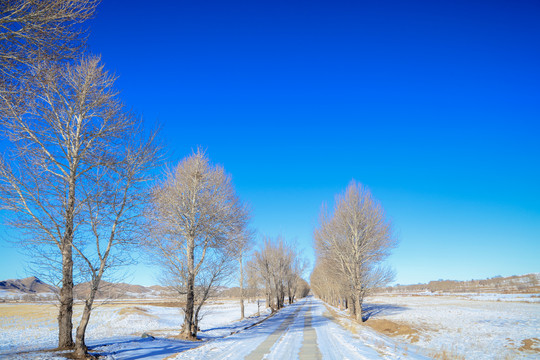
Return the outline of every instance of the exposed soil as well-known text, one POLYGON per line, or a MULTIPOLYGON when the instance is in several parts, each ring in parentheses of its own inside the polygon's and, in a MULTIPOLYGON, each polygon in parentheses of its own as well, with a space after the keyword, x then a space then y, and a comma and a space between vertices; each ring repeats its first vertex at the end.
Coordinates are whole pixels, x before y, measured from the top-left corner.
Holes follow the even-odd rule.
POLYGON ((413 343, 417 342, 419 339, 418 335, 418 331, 405 324, 401 323, 394 322, 386 319, 371 319, 363 324, 370 327, 376 331, 384 334, 390 336, 402 336, 408 339, 413 343))
POLYGON ((125 307, 121 309, 120 308, 119 315, 141 315, 155 317, 154 315, 148 314, 147 310, 143 308, 136 306, 134 307, 125 307))
POLYGON ((522 340, 522 346, 517 350, 522 351, 532 351, 538 353, 540 353, 540 339, 536 338, 530 338, 532 339, 528 339, 522 340))

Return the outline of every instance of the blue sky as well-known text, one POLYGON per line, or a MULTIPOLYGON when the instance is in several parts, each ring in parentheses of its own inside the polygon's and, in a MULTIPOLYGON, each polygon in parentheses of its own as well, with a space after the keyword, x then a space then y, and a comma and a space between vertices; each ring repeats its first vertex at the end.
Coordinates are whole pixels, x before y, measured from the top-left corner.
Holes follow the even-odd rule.
MULTIPOLYGON (((397 272, 396 282, 404 284, 440 279, 466 279, 540 272, 540 61, 540 4, 534 1, 382 1, 378 2, 352 1, 205 1, 102 1, 96 17, 91 23, 90 50, 101 55, 107 67, 116 72, 124 101, 151 124, 161 123, 169 163, 175 163, 197 146, 205 147, 210 158, 231 173, 240 196, 254 207, 254 227, 262 234, 296 240, 306 257, 313 259, 312 234, 322 202, 332 203, 335 194, 342 191, 353 178, 370 188, 392 220, 401 243, 388 262, 397 272)), ((25 260, 5 245, 1 250, 11 256, 0 265, 0 278, 23 277, 25 260)), ((152 268, 140 264, 130 281, 147 285, 155 282, 152 268)))

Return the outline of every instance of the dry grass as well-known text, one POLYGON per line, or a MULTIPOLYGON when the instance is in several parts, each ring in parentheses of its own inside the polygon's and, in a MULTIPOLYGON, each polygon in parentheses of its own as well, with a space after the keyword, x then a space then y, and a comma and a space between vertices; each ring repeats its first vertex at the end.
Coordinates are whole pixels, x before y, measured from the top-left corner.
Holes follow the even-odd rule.
POLYGON ((439 360, 465 360, 467 359, 463 356, 454 354, 453 352, 449 351, 443 349, 443 350, 436 352, 432 352, 428 355, 434 359, 439 360))
POLYGON ((532 339, 528 339, 522 340, 522 346, 517 349, 520 351, 531 351, 536 353, 540 353, 540 339, 536 338, 530 338, 532 339))
POLYGON ((33 320, 43 320, 51 317, 51 315, 54 317, 57 310, 56 306, 52 305, 22 304, 0 304, 0 318, 14 317, 33 320))
MULTIPOLYGON (((384 319, 371 319, 361 324, 367 326, 380 333, 390 336, 402 336, 407 339, 412 343, 416 343, 419 339, 417 330, 404 323, 399 323, 384 319)), ((348 319, 343 320, 341 315, 331 308, 326 306, 328 312, 322 315, 336 322, 354 334, 358 334, 357 326, 360 325, 354 322, 356 321, 348 319)))
POLYGON ((363 324, 370 327, 376 331, 384 334, 388 336, 402 336, 408 339, 412 343, 418 342, 419 339, 417 330, 404 323, 399 323, 395 322, 385 319, 371 319, 363 324))
POLYGON ((55 305, 46 305, 42 304, 38 305, 34 304, 0 304, 0 331, 12 331, 24 329, 34 329, 44 327, 53 329, 56 323, 57 309, 55 305))
POLYGON ((152 317, 157 317, 154 315, 148 314, 148 312, 146 309, 139 307, 136 306, 132 307, 124 307, 120 309, 119 314, 120 315, 125 315, 123 316, 132 315, 140 315, 152 317))

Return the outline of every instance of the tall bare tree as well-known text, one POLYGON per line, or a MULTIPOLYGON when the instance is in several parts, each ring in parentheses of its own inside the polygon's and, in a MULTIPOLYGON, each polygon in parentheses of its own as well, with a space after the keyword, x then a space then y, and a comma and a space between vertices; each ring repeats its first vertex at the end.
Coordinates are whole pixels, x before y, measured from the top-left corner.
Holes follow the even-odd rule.
POLYGON ((167 172, 165 180, 157 185, 154 190, 152 211, 149 216, 153 230, 152 240, 149 244, 149 249, 156 252, 164 269, 176 283, 176 288, 187 297, 184 312, 184 323, 181 335, 189 340, 197 337, 197 312, 205 301, 210 290, 234 266, 238 255, 237 251, 243 247, 249 219, 249 211, 236 195, 230 177, 221 166, 213 165, 202 151, 198 150, 167 172), (197 290, 203 289, 202 295, 199 299, 199 305, 195 307, 197 290))
MULTIPOLYGON (((49 264, 59 264, 61 283, 58 323, 59 329, 59 348, 70 348, 74 345, 72 336, 73 288, 73 251, 86 245, 84 237, 79 235, 87 224, 90 205, 100 201, 97 194, 111 195, 113 190, 105 190, 99 186, 114 186, 108 182, 101 182, 105 169, 110 175, 112 171, 128 173, 129 162, 118 160, 118 154, 124 154, 125 158, 140 156, 123 149, 125 139, 139 126, 139 121, 127 113, 118 98, 113 86, 115 78, 104 70, 99 58, 93 57, 79 61, 74 65, 60 65, 56 63, 42 63, 33 70, 33 75, 27 85, 33 89, 37 95, 27 104, 19 106, 4 103, 0 103, 0 116, 4 133, 11 142, 10 151, 0 160, 0 198, 3 209, 8 210, 7 223, 19 229, 22 238, 21 243, 30 249, 34 258, 44 255, 49 264)), ((118 198, 106 200, 114 202, 118 198)))
POLYGON ((302 276, 306 269, 308 265, 304 258, 300 257, 298 253, 291 248, 290 250, 293 255, 293 259, 291 263, 285 279, 289 304, 293 303, 297 294, 297 290, 299 290, 299 285, 303 282, 302 276))
MULTIPOLYGON (((8 133, 17 148, 12 154, 13 158, 22 153, 15 168, 8 157, 0 160, 3 190, 10 189, 16 196, 6 195, 10 198, 5 207, 13 209, 13 203, 18 201, 17 197, 26 199, 14 207, 35 215, 32 226, 25 217, 11 222, 26 230, 26 235, 35 234, 41 228, 51 229, 49 234, 42 234, 37 237, 29 236, 35 240, 29 244, 38 246, 60 236, 54 227, 64 217, 64 240, 58 243, 64 257, 64 280, 60 296, 61 302, 59 317, 59 348, 68 348, 74 346, 71 333, 72 301, 71 289, 73 283, 71 252, 69 244, 75 221, 74 195, 70 190, 62 189, 63 184, 56 181, 55 176, 61 176, 67 181, 75 181, 76 164, 73 157, 68 167, 64 162, 56 174, 51 168, 58 167, 61 162, 54 161, 58 156, 66 158, 77 155, 73 152, 75 144, 67 154, 59 154, 49 149, 48 157, 35 156, 33 144, 47 150, 54 131, 50 132, 48 120, 42 123, 35 119, 44 108, 43 104, 61 97, 51 93, 42 93, 48 82, 55 83, 59 75, 53 67, 60 68, 59 61, 77 58, 86 41, 86 29, 81 25, 93 15, 100 0, 0 0, 0 125, 8 125, 2 131, 8 133), (64 190, 68 193, 66 202, 59 207, 68 209, 65 213, 50 205, 59 205, 43 199, 57 196, 64 190), (22 169, 33 170, 41 166, 41 172, 24 174, 22 169), (34 186, 36 193, 29 196, 34 186), (35 207, 40 202, 43 208, 35 207)), ((49 265, 57 265, 56 252, 38 249, 49 265)))
POLYGON ((264 281, 260 273, 258 265, 253 255, 245 262, 245 271, 247 286, 247 293, 248 299, 255 300, 257 301, 258 309, 258 315, 260 315, 260 307, 259 309, 260 301, 260 297, 262 294, 262 288, 264 281))
POLYGON ((118 132, 105 149, 106 155, 99 166, 89 173, 89 181, 81 182, 81 188, 86 200, 81 211, 83 219, 80 234, 86 237, 85 241, 75 242, 73 246, 89 277, 90 290, 85 300, 82 316, 76 332, 75 355, 79 358, 85 358, 87 351, 85 340, 86 329, 89 322, 95 297, 105 272, 110 272, 111 268, 122 265, 130 259, 130 255, 141 242, 145 232, 144 210, 149 202, 150 189, 148 185, 150 178, 150 171, 159 161, 159 149, 155 142, 155 133, 146 136, 140 122, 134 120, 128 131, 118 132))
POLYGON ((312 285, 314 289, 320 289, 324 284, 318 283, 325 277, 333 282, 332 286, 329 281, 326 285, 335 293, 330 296, 334 299, 350 296, 353 303, 353 313, 359 321, 363 321, 362 314, 362 305, 364 297, 375 287, 385 284, 393 278, 393 272, 382 266, 381 262, 390 254, 391 249, 396 246, 397 241, 393 234, 390 223, 386 218, 382 206, 372 196, 369 190, 352 180, 344 193, 337 196, 333 213, 329 215, 323 206, 318 226, 315 230, 314 235, 318 259, 316 269, 318 274, 313 278, 317 282, 312 285))

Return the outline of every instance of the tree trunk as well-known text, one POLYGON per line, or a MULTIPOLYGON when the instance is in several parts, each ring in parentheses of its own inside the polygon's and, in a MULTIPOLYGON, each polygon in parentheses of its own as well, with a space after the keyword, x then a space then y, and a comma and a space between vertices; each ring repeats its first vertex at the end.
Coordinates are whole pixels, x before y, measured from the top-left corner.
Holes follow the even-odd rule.
POLYGON ((243 320, 245 316, 244 302, 243 275, 243 265, 242 256, 241 254, 239 259, 240 267, 240 304, 241 316, 241 320, 243 320))
POLYGON ((75 181, 71 180, 69 185, 68 202, 66 209, 66 221, 64 237, 62 239, 62 287, 60 291, 60 305, 58 317, 59 338, 58 345, 58 349, 71 349, 74 345, 72 334, 73 326, 72 322, 73 308, 73 270, 72 245, 74 234, 75 189, 75 181))
POLYGON ((272 308, 271 309, 273 314, 274 311, 273 300, 273 299, 270 288, 269 288, 267 284, 266 291, 266 307, 272 308))
POLYGON ((348 303, 350 304, 350 312, 349 312, 352 316, 356 317, 356 304, 354 296, 351 296, 349 299, 348 303))
POLYGON ((363 322, 362 311, 362 303, 361 298, 362 297, 358 296, 356 298, 356 304, 355 308, 356 312, 356 318, 358 322, 363 322))
POLYGON ((197 335, 199 328, 198 324, 199 318, 199 312, 201 308, 201 305, 198 305, 193 317, 193 322, 191 330, 192 335, 195 339, 197 336, 197 335))
POLYGON ((288 300, 289 304, 292 304, 291 297, 291 290, 289 286, 287 290, 288 300))
POLYGON ((89 322, 92 308, 93 300, 94 296, 92 295, 92 299, 87 300, 84 308, 82 317, 76 332, 75 355, 75 357, 83 359, 87 356, 87 347, 85 343, 85 334, 87 326, 89 322))
POLYGON ((73 270, 72 249, 70 241, 69 243, 65 244, 62 253, 62 286, 60 292, 60 304, 58 318, 58 326, 59 330, 58 345, 58 349, 71 349, 74 345, 72 334, 73 324, 72 325, 73 305, 73 270))
POLYGON ((93 305, 95 298, 101 279, 102 274, 99 274, 97 278, 92 280, 92 286, 91 291, 88 298, 85 302, 85 306, 83 312, 83 314, 76 332, 75 353, 75 357, 83 359, 86 358, 87 352, 87 347, 85 343, 85 335, 87 326, 89 322, 93 305))
POLYGON ((194 284, 195 280, 194 267, 194 239, 188 239, 188 271, 189 273, 188 278, 187 289, 186 304, 183 330, 181 335, 185 338, 192 340, 194 337, 192 329, 193 325, 194 307, 194 284))

